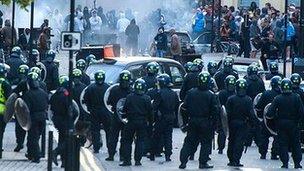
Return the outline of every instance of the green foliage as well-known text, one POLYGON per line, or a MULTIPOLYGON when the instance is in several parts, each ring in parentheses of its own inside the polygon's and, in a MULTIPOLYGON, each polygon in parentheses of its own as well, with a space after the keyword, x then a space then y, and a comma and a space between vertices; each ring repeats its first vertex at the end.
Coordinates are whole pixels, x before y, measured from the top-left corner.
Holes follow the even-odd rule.
MULTIPOLYGON (((17 3, 22 9, 26 9, 26 7, 30 5, 33 0, 14 0, 16 1, 16 5, 17 3)), ((12 0, 0 0, 1 4, 6 5, 10 5, 12 2, 12 0)))

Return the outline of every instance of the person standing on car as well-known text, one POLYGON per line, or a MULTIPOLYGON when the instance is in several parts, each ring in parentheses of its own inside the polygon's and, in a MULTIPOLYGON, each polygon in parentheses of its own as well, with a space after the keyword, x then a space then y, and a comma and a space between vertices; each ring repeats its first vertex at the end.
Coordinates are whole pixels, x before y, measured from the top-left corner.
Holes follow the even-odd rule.
POLYGON ((17 85, 19 80, 18 79, 18 70, 21 64, 22 65, 26 63, 20 58, 22 52, 20 47, 17 46, 12 49, 12 53, 10 57, 6 62, 6 64, 10 66, 10 69, 7 75, 7 78, 11 85, 17 85))
POLYGON ((42 133, 45 129, 46 123, 46 118, 48 107, 49 101, 48 94, 43 90, 38 87, 40 87, 39 82, 39 75, 36 73, 32 72, 28 74, 28 83, 29 89, 23 96, 24 101, 27 105, 30 113, 31 122, 31 126, 28 132, 27 143, 27 152, 28 150, 27 157, 28 159, 35 163, 39 163, 40 161, 40 153, 39 140, 42 133))
MULTIPOLYGON (((226 109, 226 103, 229 97, 233 95, 235 95, 235 89, 236 79, 234 76, 230 75, 226 77, 225 82, 225 89, 221 90, 218 95, 218 98, 221 106, 225 106, 226 109)), ((225 135, 223 126, 225 126, 222 123, 221 118, 218 118, 217 124, 218 126, 217 130, 218 134, 218 140, 217 138, 218 148, 218 152, 219 154, 223 154, 223 149, 225 148, 226 140, 226 135, 225 135)))
POLYGON ((289 153, 289 149, 291 149, 295 169, 299 169, 302 168, 301 164, 302 157, 300 141, 300 131, 298 127, 299 122, 303 119, 304 108, 300 96, 292 92, 292 82, 288 79, 284 78, 281 83, 281 88, 282 94, 275 97, 266 115, 269 119, 270 118, 274 119, 277 127, 278 132, 279 152, 280 159, 283 165, 282 164, 281 168, 288 168, 289 153))
POLYGON ((86 63, 84 59, 79 59, 76 63, 76 68, 80 70, 81 70, 82 74, 81 75, 81 82, 87 86, 90 85, 90 78, 85 72, 86 67, 86 63))
POLYGON ((160 27, 158 30, 158 34, 154 37, 154 39, 156 46, 157 50, 156 51, 156 57, 163 57, 167 54, 166 53, 168 46, 168 41, 167 36, 164 32, 164 27, 160 27))
POLYGON ((127 96, 125 104, 123 108, 123 112, 125 112, 125 116, 129 122, 125 126, 123 139, 124 159, 123 163, 120 164, 120 166, 131 166, 131 162, 132 142, 136 136, 135 153, 134 157, 135 161, 135 166, 140 166, 143 153, 144 140, 145 132, 147 125, 147 123, 152 124, 153 120, 151 98, 147 95, 145 95, 146 91, 146 85, 144 79, 137 79, 134 84, 134 93, 132 93, 127 96))
POLYGON ((278 76, 274 76, 271 80, 271 90, 266 90, 262 95, 257 104, 254 106, 257 112, 257 114, 259 118, 263 118, 263 120, 261 124, 260 143, 259 147, 260 159, 266 159, 266 155, 268 150, 269 140, 270 137, 273 137, 273 139, 271 151, 271 158, 272 160, 276 160, 278 159, 277 155, 279 155, 279 150, 277 136, 270 133, 266 127, 263 115, 264 115, 264 111, 266 106, 273 101, 274 98, 280 94, 281 94, 280 86, 282 79, 282 78, 278 76))
POLYGON ((246 95, 247 86, 247 82, 243 79, 239 79, 236 83, 236 94, 228 98, 226 105, 226 109, 227 113, 229 130, 228 145, 227 155, 229 160, 228 166, 239 167, 244 166, 240 162, 244 148, 244 144, 246 140, 246 133, 248 121, 251 123, 255 122, 254 114, 253 105, 252 101, 250 97, 246 95))
POLYGON ((107 160, 105 161, 114 161, 114 156, 116 152, 116 149, 119 137, 119 133, 121 136, 121 143, 119 151, 120 161, 123 161, 124 157, 123 148, 122 150, 123 138, 123 134, 124 124, 120 118, 119 117, 117 111, 117 105, 118 101, 122 99, 127 97, 127 95, 131 93, 131 74, 129 71, 125 70, 120 73, 119 78, 119 85, 114 87, 110 90, 110 93, 108 99, 107 104, 112 106, 111 110, 114 114, 112 117, 111 127, 110 129, 109 144, 108 151, 109 157, 105 159, 107 160))
POLYGON ((179 99, 176 93, 170 88, 172 85, 170 76, 167 74, 162 74, 157 77, 158 83, 160 88, 157 94, 157 96, 153 102, 153 108, 155 113, 156 113, 154 129, 152 139, 152 151, 150 156, 150 160, 153 161, 155 160, 155 155, 159 150, 159 140, 163 137, 164 140, 165 156, 166 161, 171 161, 170 155, 171 157, 172 153, 172 136, 174 123, 176 115, 176 111, 178 111, 179 103, 179 99))
POLYGON ((195 144, 199 141, 201 145, 199 164, 199 169, 214 168, 207 163, 209 156, 210 151, 209 151, 212 139, 213 131, 213 126, 212 124, 216 117, 218 109, 217 108, 218 104, 215 95, 209 90, 209 86, 211 79, 211 75, 207 72, 201 72, 198 76, 197 80, 199 86, 188 91, 184 101, 184 106, 189 116, 189 124, 188 128, 187 135, 184 140, 184 143, 180 153, 180 159, 181 163, 179 167, 181 169, 185 169, 189 158, 193 153, 197 149, 195 144))
POLYGON ((173 59, 177 61, 181 60, 180 59, 180 56, 182 53, 181 45, 179 37, 176 33, 174 29, 172 30, 171 31, 171 42, 170 51, 173 59))
POLYGON ((129 55, 136 56, 138 53, 138 37, 140 33, 140 29, 139 28, 137 24, 136 26, 136 22, 135 19, 132 19, 130 23, 127 27, 125 31, 125 33, 127 37, 126 41, 127 53, 129 55))
POLYGON ((234 59, 231 57, 227 57, 223 59, 223 69, 219 70, 214 76, 214 78, 218 87, 219 90, 223 90, 225 87, 225 79, 228 75, 232 75, 237 79, 239 78, 238 75, 237 71, 233 69, 234 59))
POLYGON ((110 129, 111 119, 110 115, 103 101, 105 93, 109 86, 105 81, 105 73, 103 70, 99 70, 94 74, 95 82, 90 85, 89 86, 86 90, 84 96, 84 101, 86 104, 91 115, 91 127, 93 146, 94 153, 99 153, 99 151, 102 145, 101 142, 101 133, 100 135, 101 124, 103 125, 106 135, 106 144, 108 149, 109 147, 109 133, 110 129))

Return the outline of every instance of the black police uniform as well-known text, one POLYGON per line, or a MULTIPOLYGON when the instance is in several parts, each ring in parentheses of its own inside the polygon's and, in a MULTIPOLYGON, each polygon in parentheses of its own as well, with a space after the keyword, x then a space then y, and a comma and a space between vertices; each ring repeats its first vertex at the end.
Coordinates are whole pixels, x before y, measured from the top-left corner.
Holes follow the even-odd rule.
POLYGON ((66 88, 61 87, 56 90, 56 92, 51 96, 50 101, 50 109, 53 113, 53 115, 52 119, 55 127, 58 131, 59 137, 58 141, 58 145, 56 149, 54 151, 53 157, 57 159, 57 155, 61 156, 62 163, 64 167, 65 161, 65 154, 66 140, 68 128, 69 116, 68 114, 69 110, 69 102, 68 97, 69 93, 66 88))
POLYGON ((109 148, 109 133, 111 121, 111 117, 109 112, 105 106, 103 99, 106 91, 109 87, 109 85, 105 83, 101 84, 103 85, 98 85, 97 83, 93 83, 87 88, 84 96, 84 100, 86 104, 91 115, 91 127, 92 137, 94 152, 98 152, 102 145, 101 142, 101 136, 100 132, 101 126, 100 124, 102 123, 104 129, 106 134, 106 140, 107 148, 109 148))
POLYGON ((10 70, 7 75, 7 78, 10 83, 10 84, 15 85, 17 85, 19 81, 19 77, 18 70, 19 66, 25 64, 24 61, 22 61, 19 55, 13 53, 10 58, 6 61, 6 64, 10 66, 10 70))
POLYGON ((146 75, 148 76, 144 76, 142 79, 146 82, 147 87, 147 91, 148 90, 155 88, 156 86, 157 81, 156 76, 152 75, 146 75))
MULTIPOLYGON (((108 101, 107 103, 112 106, 112 110, 114 113, 111 124, 109 140, 109 145, 108 149, 109 157, 113 157, 115 154, 119 136, 120 132, 122 137, 123 135, 123 131, 124 125, 120 119, 119 120, 118 115, 116 111, 116 106, 118 101, 123 98, 126 98, 129 93, 130 93, 130 89, 128 88, 125 89, 118 85, 112 88, 109 95, 108 101)), ((119 151, 119 152, 121 160, 123 159, 123 153, 122 146, 123 142, 121 143, 119 151)), ((121 140, 122 141, 122 139, 121 137, 121 140)))
MULTIPOLYGON (((226 141, 226 136, 224 132, 223 127, 221 120, 221 118, 220 116, 217 122, 218 128, 217 127, 218 137, 217 141, 218 145, 218 149, 221 153, 225 147, 226 141)), ((221 107, 222 106, 224 105, 226 108, 226 103, 229 97, 233 95, 235 95, 235 91, 229 91, 226 89, 222 90, 221 90, 218 95, 218 99, 220 103, 221 107)))
MULTIPOLYGON (((266 155, 268 150, 269 138, 272 137, 274 139, 272 143, 271 154, 271 155, 274 160, 279 153, 278 148, 277 136, 272 135, 268 130, 264 123, 265 122, 261 123, 261 131, 260 138, 259 153, 261 154, 261 158, 265 158, 266 155)), ((272 90, 268 90, 264 92, 255 107, 257 110, 259 116, 257 117, 262 118, 263 118, 263 115, 264 109, 268 104, 272 102, 275 97, 281 93, 273 89, 272 90)))
POLYGON ((240 165, 240 160, 243 152, 245 140, 246 140, 247 126, 249 120, 251 123, 255 122, 253 106, 252 100, 248 95, 244 96, 234 95, 230 97, 229 97, 226 104, 226 108, 228 120, 229 129, 228 146, 227 155, 231 165, 240 165))
POLYGON ((30 90, 25 93, 23 97, 23 98, 29 109, 31 118, 31 127, 28 133, 27 141, 28 157, 33 159, 31 160, 39 163, 40 155, 39 140, 42 133, 45 129, 46 123, 46 118, 48 107, 48 101, 49 103, 48 95, 45 91, 39 88, 33 88, 35 89, 30 88, 30 90))
POLYGON ((180 91, 180 99, 183 101, 184 100, 187 93, 190 89, 197 87, 197 77, 199 73, 200 72, 191 72, 193 73, 188 73, 185 77, 185 78, 180 91))
POLYGON ((43 61, 45 62, 43 62, 46 68, 47 75, 46 76, 45 82, 47 86, 47 90, 49 91, 56 90, 58 87, 58 81, 59 75, 58 66, 53 62, 43 61))
POLYGON ((303 106, 301 99, 298 94, 292 93, 282 94, 275 97, 266 115, 275 119, 278 132, 279 153, 280 159, 282 162, 284 167, 288 167, 288 163, 289 157, 288 150, 290 146, 292 155, 294 161, 295 167, 299 167, 302 159, 302 156, 300 142, 300 135, 299 131, 298 126, 299 121, 303 118, 304 111, 303 106))
POLYGON ((232 70, 229 72, 224 71, 224 69, 221 70, 214 75, 214 78, 218 87, 219 90, 223 90, 225 87, 225 80, 227 76, 231 75, 235 77, 237 79, 239 78, 238 75, 237 71, 233 70, 232 70))
POLYGON ((86 85, 84 83, 80 82, 74 82, 74 84, 72 90, 72 97, 73 99, 77 104, 79 106, 80 112, 79 120, 82 121, 88 120, 88 115, 83 109, 81 106, 81 103, 80 96, 83 91, 86 87, 86 85))
POLYGON ((172 135, 174 123, 176 116, 176 112, 178 111, 179 103, 179 99, 177 95, 174 91, 169 88, 161 88, 158 93, 157 97, 154 99, 153 104, 153 108, 156 114, 155 121, 154 129, 152 139, 152 152, 153 158, 155 154, 159 153, 159 140, 163 138, 163 142, 165 149, 165 155, 167 160, 169 160, 171 155, 172 155, 172 135))
POLYGON ((200 154, 199 160, 200 164, 206 164, 209 158, 210 149, 212 145, 211 143, 213 135, 213 124, 217 114, 218 114, 218 107, 217 109, 218 103, 216 97, 211 91, 207 90, 203 91, 198 88, 194 88, 189 90, 185 98, 184 102, 185 108, 189 116, 189 126, 188 130, 187 135, 184 140, 184 143, 180 153, 180 160, 182 164, 187 163, 189 156, 195 153, 197 147, 196 144, 199 141, 201 145, 200 154))
POLYGON ((140 95, 133 93, 132 93, 127 96, 125 104, 123 110, 126 114, 126 118, 128 119, 128 123, 125 126, 124 134, 123 138, 124 146, 123 144, 124 154, 124 162, 126 163, 130 163, 131 159, 132 143, 134 139, 134 135, 135 137, 136 135, 135 152, 134 158, 136 162, 140 162, 142 158, 144 145, 144 138, 146 133, 147 121, 151 122, 153 120, 152 109, 151 98, 147 95, 140 95))
MULTIPOLYGON (((246 76, 245 79, 247 83, 248 86, 246 92, 248 96, 252 99, 253 99, 260 93, 264 92, 265 90, 264 82, 263 81, 260 77, 256 75, 251 75, 253 76, 246 76)), ((246 146, 251 146, 251 145, 253 141, 254 140, 258 147, 260 144, 260 134, 261 128, 260 130, 260 125, 257 121, 256 123, 259 125, 251 125, 251 128, 249 128, 246 141, 246 146)))
POLYGON ((81 82, 87 86, 90 85, 90 81, 91 81, 89 76, 84 72, 82 73, 81 82))
POLYGON ((278 72, 276 73, 269 73, 265 75, 265 79, 267 80, 271 80, 271 78, 273 78, 275 76, 280 76, 283 80, 284 76, 284 75, 278 72))
MULTIPOLYGON (((12 90, 11 91, 11 86, 8 81, 4 79, 0 79, 0 84, 1 88, 0 95, 0 101, 1 99, 0 103, 3 105, 5 105, 3 99, 7 99, 9 97, 12 90)), ((4 113, 1 113, 0 116, 0 159, 2 158, 2 154, 3 140, 3 135, 5 130, 6 124, 3 117, 4 113)))

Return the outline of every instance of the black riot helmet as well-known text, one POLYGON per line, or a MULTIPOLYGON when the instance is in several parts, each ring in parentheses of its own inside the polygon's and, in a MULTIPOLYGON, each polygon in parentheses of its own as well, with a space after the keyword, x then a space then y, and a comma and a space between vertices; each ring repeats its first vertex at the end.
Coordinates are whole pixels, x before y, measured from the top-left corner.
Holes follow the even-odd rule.
POLYGON ((156 62, 151 62, 149 63, 148 63, 146 67, 147 73, 149 76, 156 76, 159 70, 159 64, 156 62))
POLYGON ((67 89, 69 85, 69 77, 66 75, 61 75, 59 78, 59 86, 67 89))
POLYGON ((56 52, 52 50, 49 50, 46 55, 46 58, 47 62, 53 62, 56 56, 56 52))
POLYGON ((292 83, 290 79, 286 78, 284 78, 281 82, 281 90, 283 94, 287 94, 292 93, 292 83))
POLYGON ((275 76, 271 78, 271 88, 276 91, 279 92, 281 91, 280 87, 282 79, 280 76, 275 76))
POLYGON ((290 79, 292 83, 292 88, 294 89, 298 89, 302 80, 301 76, 297 73, 293 73, 295 74, 292 74, 290 79))
POLYGON ((81 82, 82 72, 80 69, 74 68, 76 69, 73 69, 72 75, 72 79, 74 83, 75 84, 79 84, 81 82))
POLYGON ((28 72, 34 72, 38 74, 40 78, 41 76, 41 69, 38 67, 34 67, 30 68, 30 71, 28 72))
POLYGON ((223 61, 223 66, 224 72, 228 73, 232 71, 234 62, 234 59, 231 57, 225 57, 223 61))
POLYGON ((157 79, 157 80, 159 84, 160 88, 167 88, 172 86, 171 79, 169 75, 167 74, 162 74, 158 76, 157 79))
POLYGON ((104 83, 105 79, 105 72, 102 70, 97 71, 94 75, 95 81, 95 83, 97 83, 98 85, 102 85, 104 83))
POLYGON ((193 63, 194 62, 187 62, 184 66, 185 69, 187 73, 188 73, 192 72, 191 67, 192 69, 193 63))
POLYGON ((26 65, 20 65, 18 69, 18 74, 20 75, 27 76, 29 72, 29 67, 26 65))
POLYGON ((120 87, 124 89, 128 89, 130 87, 131 81, 131 75, 130 71, 126 70, 124 70, 120 73, 119 78, 119 83, 120 87))
POLYGON ((196 63, 200 72, 201 72, 204 67, 204 63, 202 59, 198 58, 196 58, 193 62, 195 65, 196 63))
POLYGON ((143 79, 139 78, 141 79, 137 79, 134 84, 134 90, 135 94, 142 95, 146 93, 147 87, 146 83, 143 79))
POLYGON ((244 79, 238 79, 236 83, 236 93, 238 96, 242 96, 241 97, 246 95, 247 87, 248 86, 246 80, 244 79))
POLYGON ((21 48, 19 46, 15 46, 15 48, 14 46, 11 52, 12 54, 16 54, 16 55, 20 56, 22 52, 21 48))
POLYGON ((278 72, 278 63, 276 62, 271 62, 269 68, 270 68, 270 72, 273 74, 277 74, 278 72))
POLYGON ((4 63, 0 63, 0 76, 1 78, 6 77, 7 71, 7 69, 4 63))
POLYGON ((202 90, 208 90, 210 86, 211 78, 210 74, 208 72, 204 71, 203 70, 200 74, 199 72, 198 79, 198 88, 202 90))
POLYGON ((76 63, 76 68, 81 70, 83 72, 85 70, 86 66, 86 61, 83 59, 79 59, 76 63))
POLYGON ((90 54, 90 55, 86 57, 86 64, 89 65, 94 62, 95 62, 96 58, 96 56, 92 54, 90 54))
POLYGON ((254 65, 249 65, 247 69, 247 74, 250 78, 250 76, 254 76, 258 75, 258 67, 254 65))
POLYGON ((227 90, 227 91, 232 92, 236 91, 235 90, 236 84, 236 80, 235 76, 231 75, 230 75, 226 77, 225 80, 225 86, 227 90))
POLYGON ((218 68, 218 64, 214 61, 209 61, 211 62, 208 62, 207 68, 209 73, 211 74, 209 75, 215 75, 216 71, 217 73, 218 68))
POLYGON ((31 88, 29 89, 38 89, 39 87, 39 76, 38 74, 34 72, 30 72, 28 75, 28 79, 27 77, 29 87, 31 88))

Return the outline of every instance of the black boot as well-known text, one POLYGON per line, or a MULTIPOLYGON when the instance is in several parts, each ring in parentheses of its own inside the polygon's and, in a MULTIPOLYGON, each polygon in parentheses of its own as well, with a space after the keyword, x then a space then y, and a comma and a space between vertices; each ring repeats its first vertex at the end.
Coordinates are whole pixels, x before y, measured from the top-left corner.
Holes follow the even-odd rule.
POLYGON ((302 169, 302 166, 300 164, 296 164, 294 168, 297 169, 302 169))
POLYGON ((194 160, 194 155, 191 155, 189 158, 189 160, 194 160))
POLYGON ((165 156, 166 161, 168 162, 172 161, 171 160, 170 156, 165 156))
POLYGON ((223 150, 221 148, 218 152, 218 154, 223 154, 223 150))
POLYGON ((276 156, 278 155, 271 155, 271 160, 277 160, 280 159, 276 156))
POLYGON ((135 166, 141 166, 142 165, 140 161, 135 161, 135 166))
POLYGON ((182 163, 179 165, 179 169, 185 169, 186 167, 186 163, 182 163))
POLYGON ((15 149, 14 148, 14 152, 19 152, 22 148, 23 150, 23 145, 17 145, 15 149))
POLYGON ((114 161, 114 157, 113 156, 110 156, 104 160, 108 161, 114 161))
POLYGON ((281 168, 286 169, 288 169, 288 164, 283 164, 281 167, 281 168))
POLYGON ((265 160, 266 159, 266 155, 262 155, 261 154, 260 159, 265 160))
POLYGON ((123 163, 119 164, 119 166, 131 166, 131 162, 129 160, 128 162, 124 161, 123 163))
POLYGON ((147 157, 151 160, 149 161, 155 161, 155 155, 151 154, 147 157))
POLYGON ((208 169, 213 168, 213 166, 208 164, 209 163, 205 163, 203 164, 199 164, 199 169, 208 169))

